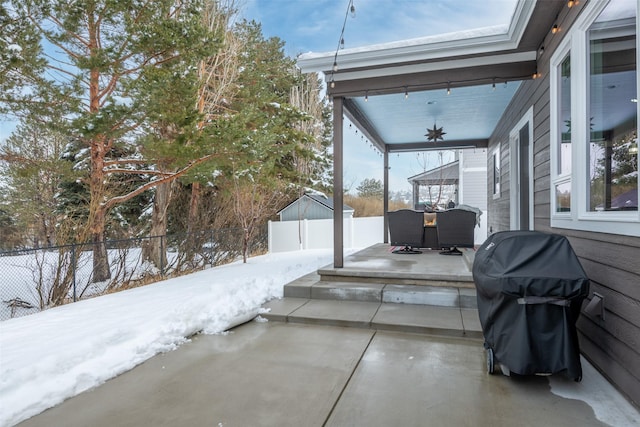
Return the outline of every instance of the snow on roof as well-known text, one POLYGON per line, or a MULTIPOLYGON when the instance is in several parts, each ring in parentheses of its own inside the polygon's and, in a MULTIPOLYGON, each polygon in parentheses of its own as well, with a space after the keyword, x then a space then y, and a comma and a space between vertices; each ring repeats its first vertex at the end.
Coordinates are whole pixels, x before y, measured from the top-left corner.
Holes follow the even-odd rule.
MULTIPOLYGON (((384 43, 375 44, 354 48, 344 49, 340 51, 338 56, 341 56, 355 53, 381 51, 416 46, 430 45, 447 42, 459 41, 463 40, 468 41, 481 38, 504 35, 508 34, 509 25, 492 26, 447 33, 384 43)), ((333 58, 336 52, 306 52, 297 57, 302 60, 309 59, 329 57, 333 58)))

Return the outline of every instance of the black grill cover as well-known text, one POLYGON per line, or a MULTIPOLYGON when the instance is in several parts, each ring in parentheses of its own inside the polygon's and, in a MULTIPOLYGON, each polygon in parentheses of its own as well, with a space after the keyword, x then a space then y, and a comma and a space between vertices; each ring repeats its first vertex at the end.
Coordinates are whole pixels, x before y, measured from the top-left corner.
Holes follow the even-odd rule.
POLYGON ((523 375, 542 373, 564 373, 571 378, 580 379, 582 374, 579 353, 579 347, 575 325, 584 299, 589 295, 589 280, 568 241, 564 236, 533 231, 507 231, 492 234, 477 251, 473 266, 473 276, 477 289, 478 311, 485 339, 485 346, 493 349, 495 361, 505 366, 512 372, 523 375))

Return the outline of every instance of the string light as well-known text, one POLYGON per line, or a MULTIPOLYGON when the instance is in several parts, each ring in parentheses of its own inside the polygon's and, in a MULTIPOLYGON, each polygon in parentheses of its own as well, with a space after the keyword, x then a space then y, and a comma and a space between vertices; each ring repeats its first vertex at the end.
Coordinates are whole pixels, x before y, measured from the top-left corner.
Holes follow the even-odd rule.
POLYGON ((365 94, 365 99, 364 97, 365 102, 368 102, 368 91, 366 91, 365 94))
MULTIPOLYGON (((509 81, 519 81, 532 78, 532 74, 525 74, 525 75, 505 77, 498 76, 449 81, 442 81, 410 85, 392 86, 386 86, 376 87, 376 92, 385 93, 404 93, 408 98, 409 89, 418 91, 435 90, 446 86, 447 94, 450 94, 453 85, 468 86, 489 86, 493 87, 502 84, 507 87, 509 81)), ((363 97, 362 89, 350 91, 343 91, 340 93, 346 96, 350 95, 358 97, 363 97)), ((365 90, 364 99, 368 101, 368 94, 370 89, 365 90)), ((536 72, 538 78, 542 75, 536 72)))
POLYGON ((405 88, 405 99, 408 99, 409 95, 408 93, 408 89, 406 85, 405 88))
POLYGON ((568 0, 567 5, 568 8, 570 8, 574 6, 575 5, 579 4, 579 1, 577 0, 568 0))
POLYGON ((344 49, 345 44, 344 35, 347 19, 350 13, 355 19, 355 7, 353 4, 353 0, 350 0, 347 9, 343 23, 337 47, 334 55, 334 59, 331 76, 330 77, 330 87, 335 88, 334 76, 333 74, 338 71, 337 57, 339 50, 344 49))
POLYGON ((492 90, 495 91, 496 89, 495 79, 494 77, 492 84, 492 90))
POLYGON ((552 35, 553 34, 556 34, 559 30, 559 28, 557 24, 554 24, 551 30, 552 35))

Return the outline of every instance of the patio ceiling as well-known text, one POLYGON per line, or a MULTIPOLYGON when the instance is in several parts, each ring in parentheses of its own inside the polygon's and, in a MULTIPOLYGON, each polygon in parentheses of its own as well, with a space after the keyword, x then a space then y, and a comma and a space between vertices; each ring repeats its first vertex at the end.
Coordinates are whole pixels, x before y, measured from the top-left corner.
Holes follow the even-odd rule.
POLYGON ((382 95, 370 97, 368 101, 363 97, 353 97, 347 105, 350 111, 356 110, 369 121, 373 133, 377 134, 379 139, 385 143, 389 152, 412 151, 416 149, 438 149, 450 142, 456 141, 465 146, 480 146, 485 145, 499 119, 519 86, 519 81, 507 84, 485 85, 454 88, 449 95, 446 89, 414 92, 405 97, 403 93, 382 95), (443 139, 436 142, 427 142, 427 131, 435 128, 444 131, 443 139))
POLYGON ((409 40, 335 52, 302 54, 297 60, 302 72, 322 72, 325 76, 329 98, 343 98, 344 115, 382 152, 418 151, 451 148, 486 147, 496 125, 511 101, 522 80, 531 79, 537 72, 539 49, 565 2, 553 0, 526 0, 518 2, 509 28, 496 27, 409 40), (435 126, 445 132, 442 140, 428 142, 426 133, 435 126))

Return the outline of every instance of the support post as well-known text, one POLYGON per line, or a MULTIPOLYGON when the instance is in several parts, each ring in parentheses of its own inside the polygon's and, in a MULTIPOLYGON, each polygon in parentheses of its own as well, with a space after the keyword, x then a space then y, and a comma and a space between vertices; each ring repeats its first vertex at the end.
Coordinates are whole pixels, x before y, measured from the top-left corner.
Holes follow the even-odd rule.
POLYGON ((388 149, 385 144, 384 157, 383 187, 384 188, 383 213, 383 243, 389 243, 388 232, 388 215, 387 215, 389 208, 389 154, 388 149))
POLYGON ((343 147, 343 97, 334 97, 333 100, 333 164, 334 171, 333 178, 333 192, 334 210, 333 214, 334 232, 333 238, 334 244, 334 268, 344 268, 343 237, 343 147))

